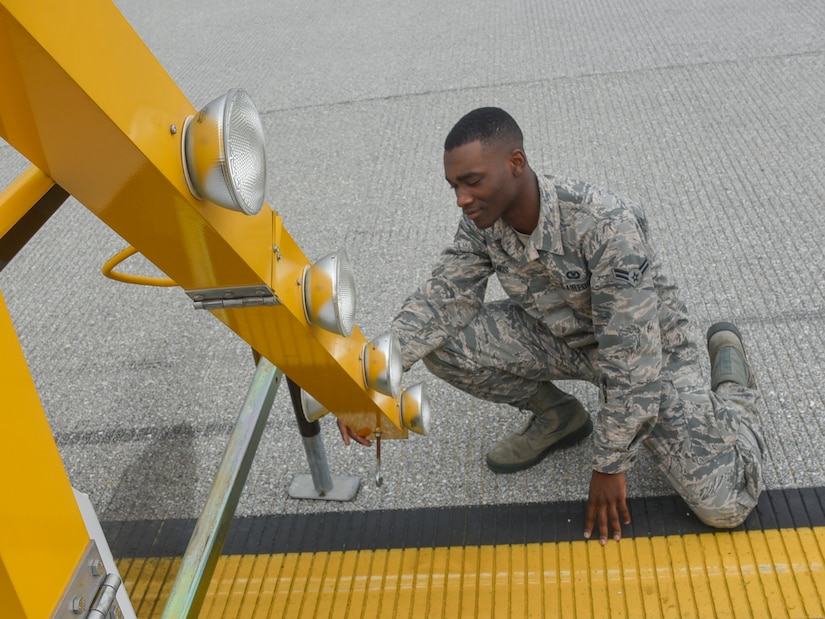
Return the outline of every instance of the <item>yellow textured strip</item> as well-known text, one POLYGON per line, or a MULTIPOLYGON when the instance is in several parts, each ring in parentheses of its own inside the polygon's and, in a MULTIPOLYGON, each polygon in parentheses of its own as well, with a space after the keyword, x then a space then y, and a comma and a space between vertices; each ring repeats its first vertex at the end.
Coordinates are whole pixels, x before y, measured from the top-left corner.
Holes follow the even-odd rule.
POLYGON ((575 604, 575 617, 590 618, 594 617, 591 601, 592 597, 590 592, 591 580, 589 575, 590 569, 587 550, 589 545, 582 541, 570 543, 573 593, 575 604))
POLYGON ((418 562, 414 568, 415 580, 415 589, 413 592, 413 605, 411 617, 426 617, 429 605, 429 593, 431 589, 434 550, 430 548, 423 548, 418 551, 418 562))
POLYGON ((770 552, 765 534, 761 532, 755 532, 748 535, 753 549, 755 565, 765 594, 768 611, 765 616, 774 617, 778 619, 788 617, 788 611, 784 601, 782 591, 770 552))
POLYGON ((368 618, 379 617, 378 613, 384 594, 391 590, 393 592, 388 596, 390 603, 394 594, 394 587, 385 586, 384 578, 388 551, 383 549, 379 549, 369 553, 362 554, 372 554, 372 564, 366 563, 366 571, 365 575, 366 589, 364 598, 365 602, 364 607, 364 617, 368 618))
POLYGON ((748 602, 738 558, 730 535, 720 534, 714 537, 718 547, 721 567, 728 597, 731 603, 732 617, 750 616, 748 602))
POLYGON ((766 617, 771 616, 767 604, 767 599, 765 593, 765 588, 760 578, 754 547, 751 543, 750 536, 741 532, 735 532, 731 536, 734 547, 734 555, 737 559, 741 570, 741 580, 746 593, 746 599, 743 603, 745 608, 749 609, 752 617, 766 617))
MULTIPOLYGON (((825 529, 820 528, 810 530, 810 542, 805 544, 805 548, 815 549, 816 553, 816 557, 810 559, 809 564, 817 586, 818 598, 823 607, 825 607, 825 574, 825 529)), ((825 617, 825 611, 821 614, 825 617)), ((807 529, 803 533, 807 534, 807 529)))
POLYGON ((653 559, 655 564, 655 577, 658 584, 662 616, 668 618, 680 618, 681 614, 675 585, 672 561, 668 546, 668 538, 660 537, 650 539, 653 559))
POLYGON ((680 615, 684 619, 689 619, 698 617, 689 565, 687 558, 685 546, 681 537, 674 536, 666 538, 667 543, 675 592, 680 615))
POLYGON ((530 544, 525 548, 526 556, 526 564, 529 568, 525 592, 527 607, 526 617, 544 617, 548 616, 544 610, 544 571, 543 567, 541 545, 537 544, 530 544))
POLYGON ((540 554, 544 580, 543 587, 543 616, 561 616, 561 598, 560 594, 561 584, 558 562, 558 546, 554 544, 546 544, 541 546, 540 554))
POLYGON ((231 593, 236 586, 240 564, 243 557, 235 556, 228 556, 215 569, 208 594, 209 594, 202 607, 202 613, 208 617, 237 616, 239 604, 232 604, 231 593))
POLYGON ((682 538, 692 591, 696 607, 696 617, 706 617, 713 608, 708 572, 703 554, 699 536, 695 535, 687 535, 682 538))
POLYGON ((460 547, 453 547, 448 550, 447 565, 447 570, 445 575, 446 589, 446 599, 445 614, 449 617, 457 617, 460 611, 462 600, 462 592, 464 569, 464 548, 460 547))
MULTIPOLYGON (((460 612, 466 614, 477 613, 480 606, 480 601, 481 592, 479 583, 480 569, 480 555, 479 548, 475 547, 466 547, 463 552, 462 581, 462 587, 460 593, 460 612)), ((489 605, 485 611, 489 614, 489 605)))
POLYGON ((510 596, 512 592, 511 587, 510 577, 512 573, 510 563, 510 558, 511 546, 495 546, 494 551, 495 558, 493 567, 495 602, 495 610, 494 617, 502 617, 513 616, 510 612, 510 596))
POLYGON ((781 591, 781 595, 786 607, 786 617, 803 617, 803 605, 798 586, 791 568, 791 562, 787 553, 780 530, 765 531, 765 534, 768 552, 765 558, 770 568, 775 570, 781 591))
POLYGON ((162 610, 161 600, 165 601, 168 596, 176 574, 180 565, 180 559, 161 558, 141 561, 135 561, 135 578, 133 587, 128 586, 133 574, 122 576, 127 584, 127 590, 139 604, 132 603, 139 617, 160 617, 162 610))
POLYGON ((399 571, 401 578, 401 585, 396 600, 396 611, 398 617, 413 617, 413 601, 415 598, 415 589, 417 585, 417 575, 419 549, 406 549, 401 552, 401 561, 399 571))
POLYGON ((257 616, 264 616, 268 611, 268 603, 269 599, 264 595, 266 585, 265 581, 269 558, 268 556, 253 556, 251 559, 251 564, 244 594, 244 602, 237 615, 238 619, 253 619, 257 616), (259 591, 261 595, 254 595, 255 591, 259 591))
POLYGON ((261 589, 256 601, 256 610, 255 617, 266 617, 270 616, 270 610, 274 604, 275 597, 278 581, 277 577, 285 558, 283 555, 274 555, 267 558, 261 580, 261 589))
POLYGON ((617 545, 621 563, 621 576, 623 584, 622 594, 625 601, 626 608, 632 611, 633 615, 637 614, 639 609, 644 608, 642 586, 640 580, 639 567, 637 557, 637 544, 627 544, 621 543, 617 545))
POLYGON ((727 585, 725 581, 726 576, 716 535, 699 536, 701 549, 704 554, 706 570, 711 592, 711 606, 717 619, 727 619, 734 616, 727 585))
POLYGON ((652 619, 662 617, 660 601, 661 597, 659 590, 659 585, 656 572, 656 566, 653 555, 651 540, 646 538, 641 538, 634 540, 637 552, 637 565, 639 581, 642 591, 642 597, 644 616, 652 619))
POLYGON ((449 552, 449 548, 436 548, 433 552, 432 571, 430 575, 431 580, 430 589, 428 593, 429 603, 426 616, 437 617, 442 617, 446 616, 445 609, 446 585, 445 578, 447 571, 449 552))
POLYGON ((803 604, 801 616, 810 617, 822 617, 821 597, 814 582, 813 572, 822 572, 821 561, 817 561, 812 565, 807 554, 807 549, 803 545, 800 538, 800 530, 789 529, 780 531, 791 562, 791 571, 796 576, 794 580, 798 586, 803 604), (818 565, 818 569, 814 568, 818 565))
MULTIPOLYGON (((219 560, 200 616, 206 618, 331 617, 458 618, 467 617, 711 617, 822 617, 825 586, 825 528, 813 528, 628 539, 602 547, 597 543, 575 542, 495 546, 404 549, 275 555, 225 556, 219 560)), ((159 617, 181 560, 177 559, 149 559, 120 560, 119 567, 140 619, 159 617)))
MULTIPOLYGON (((577 570, 577 582, 590 581, 589 598, 590 611, 588 616, 596 617, 600 616, 599 609, 604 609, 609 616, 609 608, 605 586, 604 577, 605 566, 604 561, 605 548, 598 544, 579 542, 587 552, 581 554, 587 560, 577 570)), ((579 587, 581 594, 587 592, 584 587, 579 587)), ((583 594, 580 598, 585 599, 583 594)))

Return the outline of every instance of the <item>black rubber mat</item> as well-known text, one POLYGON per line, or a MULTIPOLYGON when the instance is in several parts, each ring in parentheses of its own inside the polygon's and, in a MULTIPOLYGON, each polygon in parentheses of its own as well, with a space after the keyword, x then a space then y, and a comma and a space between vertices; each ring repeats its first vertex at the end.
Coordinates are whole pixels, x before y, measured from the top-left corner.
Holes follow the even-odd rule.
MULTIPOLYGON (((223 549, 223 554, 250 554, 333 551, 422 547, 466 546, 582 540, 584 502, 564 502, 411 509, 407 510, 359 511, 238 517, 233 521, 223 549)), ((114 556, 120 558, 182 556, 195 525, 194 519, 164 520, 103 522, 103 527, 114 556)), ((821 526, 825 525, 825 487, 811 488, 774 489, 763 493, 756 509, 738 530, 761 530, 821 526)), ((693 515, 679 496, 629 499, 632 523, 623 529, 626 537, 646 537, 713 532, 693 515)))

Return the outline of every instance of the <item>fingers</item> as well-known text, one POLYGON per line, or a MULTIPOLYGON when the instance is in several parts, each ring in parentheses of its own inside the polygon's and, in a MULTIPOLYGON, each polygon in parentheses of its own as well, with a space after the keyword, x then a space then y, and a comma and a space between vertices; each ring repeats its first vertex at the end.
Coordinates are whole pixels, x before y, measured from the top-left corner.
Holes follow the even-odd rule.
POLYGON ((346 446, 350 445, 351 439, 364 446, 369 447, 373 444, 371 441, 355 432, 350 428, 339 418, 337 421, 339 431, 346 446))
POLYGON ((350 430, 350 437, 360 444, 366 447, 370 447, 372 444, 372 442, 366 438, 361 436, 358 434, 350 430))
POLYGON ((592 532, 594 523, 596 516, 596 507, 594 501, 588 501, 588 505, 586 514, 584 535, 585 539, 590 539, 592 532))
MULTIPOLYGON (((619 511, 615 504, 611 504, 609 511, 610 526, 613 531, 613 539, 617 541, 621 540, 621 523, 619 517, 619 511)), ((607 526, 605 523, 604 534, 602 538, 602 543, 605 544, 607 540, 607 526)))
POLYGON ((631 523, 630 513, 627 505, 626 500, 623 500, 620 505, 620 513, 623 524, 627 525, 631 523))
POLYGON ((339 431, 343 440, 344 444, 348 446, 350 443, 350 432, 348 426, 345 425, 341 419, 337 419, 337 423, 339 431))
POLYGON ((584 539, 591 539, 595 525, 597 529, 601 545, 606 545, 609 538, 609 531, 613 531, 613 539, 618 542, 622 536, 622 525, 630 524, 630 515, 625 500, 618 503, 600 503, 590 500, 588 504, 585 520, 584 539))

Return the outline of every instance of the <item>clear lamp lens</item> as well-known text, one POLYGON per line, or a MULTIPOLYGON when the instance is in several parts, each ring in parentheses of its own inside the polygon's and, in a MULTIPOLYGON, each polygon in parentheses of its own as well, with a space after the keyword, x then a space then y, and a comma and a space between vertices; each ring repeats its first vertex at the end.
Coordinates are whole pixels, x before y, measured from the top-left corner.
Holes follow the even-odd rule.
POLYGON ((301 390, 301 404, 304 416, 309 423, 313 422, 326 415, 329 411, 313 397, 303 390, 301 390))
POLYGON ((356 304, 354 279, 351 265, 345 251, 341 250, 337 253, 330 254, 304 270, 303 281, 304 308, 307 321, 312 325, 316 325, 328 331, 345 336, 351 335, 354 327, 356 304))
POLYGON ((244 90, 232 89, 226 94, 210 102, 194 116, 188 117, 184 124, 182 139, 183 168, 188 187, 196 198, 208 200, 226 208, 250 215, 257 214, 263 206, 266 181, 266 166, 263 129, 259 115, 249 95, 244 90))
POLYGON ((401 425, 406 428, 419 434, 425 435, 429 433, 430 427, 430 407, 429 398, 423 383, 418 383, 405 390, 401 395, 400 406, 400 415, 401 425))
POLYGON ((362 353, 362 361, 365 383, 368 387, 395 398, 400 393, 401 379, 403 369, 399 343, 397 337, 392 332, 375 338, 372 342, 365 344, 362 353))

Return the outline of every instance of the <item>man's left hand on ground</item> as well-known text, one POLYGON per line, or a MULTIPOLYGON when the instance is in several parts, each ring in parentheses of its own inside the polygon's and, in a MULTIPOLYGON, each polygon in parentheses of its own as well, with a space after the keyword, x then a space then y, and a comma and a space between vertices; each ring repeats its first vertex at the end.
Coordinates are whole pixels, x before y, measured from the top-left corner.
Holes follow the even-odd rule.
POLYGON ((594 524, 597 525, 601 545, 607 544, 609 527, 613 532, 613 539, 617 540, 621 539, 621 524, 630 524, 630 516, 626 501, 626 478, 624 473, 608 474, 593 471, 591 479, 584 534, 586 539, 590 539, 594 529, 594 524))

